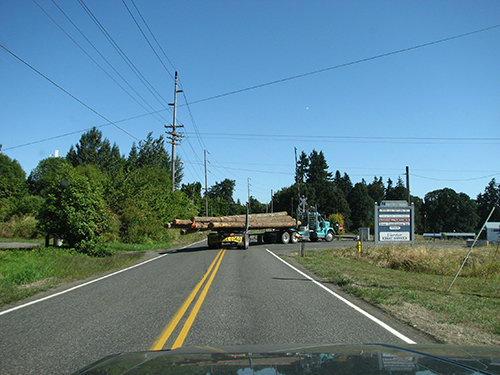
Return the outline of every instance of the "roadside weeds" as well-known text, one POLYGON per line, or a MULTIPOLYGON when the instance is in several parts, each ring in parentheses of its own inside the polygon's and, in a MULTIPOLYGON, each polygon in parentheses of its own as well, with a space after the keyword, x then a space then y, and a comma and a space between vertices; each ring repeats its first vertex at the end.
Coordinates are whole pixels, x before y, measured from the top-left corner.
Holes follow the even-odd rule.
POLYGON ((350 294, 379 307, 409 325, 436 338, 440 342, 451 344, 478 345, 500 345, 500 273, 497 261, 491 268, 492 250, 483 250, 475 253, 449 293, 446 292, 466 250, 460 246, 455 249, 426 249, 417 246, 394 248, 374 248, 361 255, 354 248, 325 250, 320 252, 306 252, 303 258, 293 254, 295 260, 316 274, 337 285, 350 294))
POLYGON ((105 274, 134 264, 146 257, 154 255, 159 251, 175 247, 181 247, 200 240, 200 235, 193 234, 188 236, 176 236, 171 243, 133 244, 110 243, 114 253, 113 255, 104 257, 94 257, 76 252, 74 249, 68 249, 53 247, 41 247, 0 249, 0 307, 18 301, 54 287, 62 283, 85 279, 91 277, 105 274))

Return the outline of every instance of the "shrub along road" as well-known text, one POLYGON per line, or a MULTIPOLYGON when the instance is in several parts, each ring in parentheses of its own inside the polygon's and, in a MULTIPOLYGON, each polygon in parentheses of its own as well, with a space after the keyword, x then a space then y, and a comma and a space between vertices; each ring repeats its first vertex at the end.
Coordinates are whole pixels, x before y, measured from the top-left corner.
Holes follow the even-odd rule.
POLYGON ((299 273, 267 250, 279 249, 280 245, 252 245, 249 250, 207 250, 205 243, 188 248, 159 255, 128 269, 109 274, 103 279, 90 279, 69 289, 65 286, 51 291, 30 300, 28 305, 6 306, 0 310, 0 374, 18 373, 29 374, 70 373, 100 358, 113 353, 198 345, 279 344, 302 343, 308 344, 379 342, 393 344, 401 344, 410 342, 427 343, 429 339, 378 310, 343 294, 334 287, 313 281, 304 273, 299 273), (341 300, 342 296, 362 310, 341 300))

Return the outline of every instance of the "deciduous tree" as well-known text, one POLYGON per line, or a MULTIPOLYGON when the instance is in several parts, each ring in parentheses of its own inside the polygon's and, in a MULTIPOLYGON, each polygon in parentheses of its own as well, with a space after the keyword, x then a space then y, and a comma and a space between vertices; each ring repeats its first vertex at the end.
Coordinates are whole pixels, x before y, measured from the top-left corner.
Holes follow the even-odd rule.
POLYGON ((26 179, 26 175, 20 164, 15 159, 13 160, 5 154, 0 153, 0 221, 12 215, 15 212, 18 201, 27 195, 26 179))
POLYGON ((423 209, 426 214, 427 230, 434 232, 450 232, 454 231, 463 232, 474 232, 478 218, 475 205, 467 195, 463 193, 458 194, 453 189, 447 188, 430 192, 426 194, 423 209))
POLYGON ((55 181, 60 179, 62 174, 65 170, 64 167, 69 165, 69 163, 65 158, 59 157, 51 157, 40 160, 37 166, 31 172, 27 180, 28 187, 31 194, 45 196, 45 190, 55 181))
MULTIPOLYGON (((75 168, 69 165, 64 165, 60 174, 60 178, 52 181, 46 189, 46 200, 38 216, 40 229, 42 233, 53 235, 63 240, 64 245, 68 247, 74 247, 79 251, 95 255, 106 255, 108 250, 102 241, 102 236, 110 227, 110 215, 103 197, 103 187, 98 179, 89 179, 86 175, 90 172, 85 168, 98 168, 92 166, 75 168)), ((95 169, 92 173, 102 173, 95 169)))

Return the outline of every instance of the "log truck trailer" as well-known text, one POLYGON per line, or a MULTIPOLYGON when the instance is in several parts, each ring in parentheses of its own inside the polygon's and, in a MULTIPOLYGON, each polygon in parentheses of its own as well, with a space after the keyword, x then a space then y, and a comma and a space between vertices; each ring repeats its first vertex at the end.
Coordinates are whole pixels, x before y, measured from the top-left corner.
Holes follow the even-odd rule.
MULTIPOLYGON (((268 226, 263 233, 256 233, 258 242, 271 243, 281 243, 285 244, 292 243, 297 243, 300 239, 315 242, 322 238, 328 242, 332 241, 336 235, 334 229, 330 226, 330 222, 323 219, 315 208, 303 209, 298 208, 297 215, 297 224, 293 227, 284 228, 277 225, 268 224, 268 226)), ((248 211, 246 215, 246 220, 244 228, 225 228, 217 230, 216 233, 209 233, 207 240, 209 248, 218 248, 224 243, 234 245, 242 249, 248 249, 250 240, 249 223, 248 211)))

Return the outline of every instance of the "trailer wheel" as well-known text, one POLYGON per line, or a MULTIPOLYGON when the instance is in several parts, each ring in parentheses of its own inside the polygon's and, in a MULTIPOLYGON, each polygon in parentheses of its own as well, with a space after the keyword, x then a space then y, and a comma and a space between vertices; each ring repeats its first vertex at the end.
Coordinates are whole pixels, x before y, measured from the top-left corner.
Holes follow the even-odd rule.
POLYGON ((249 247, 250 238, 248 234, 247 233, 244 237, 244 242, 243 249, 247 250, 249 247))
POLYGON ((293 244, 295 244, 299 242, 299 237, 298 237, 296 232, 289 232, 290 234, 290 242, 293 244))
POLYGON ((327 242, 331 242, 333 240, 334 236, 333 232, 332 231, 328 231, 325 237, 325 241, 327 242))
POLYGON ((208 245, 209 249, 216 249, 221 247, 221 243, 216 241, 211 241, 211 237, 215 237, 210 234, 209 234, 207 238, 208 245))
POLYGON ((284 231, 284 232, 281 233, 280 238, 281 243, 286 244, 288 244, 290 241, 290 237, 291 237, 289 232, 284 231))

